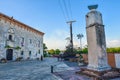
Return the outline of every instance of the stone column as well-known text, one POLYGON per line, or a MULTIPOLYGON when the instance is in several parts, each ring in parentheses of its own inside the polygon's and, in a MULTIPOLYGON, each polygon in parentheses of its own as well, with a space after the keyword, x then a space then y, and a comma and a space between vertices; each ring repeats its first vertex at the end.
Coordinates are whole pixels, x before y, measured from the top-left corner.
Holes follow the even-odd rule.
POLYGON ((102 14, 96 10, 97 6, 98 5, 94 5, 92 6, 88 6, 88 7, 90 10, 91 11, 87 13, 86 18, 86 27, 87 35, 88 51, 88 69, 99 71, 107 70, 111 68, 110 67, 108 64, 107 57, 106 49, 106 45, 105 34, 104 27, 102 19, 102 14))

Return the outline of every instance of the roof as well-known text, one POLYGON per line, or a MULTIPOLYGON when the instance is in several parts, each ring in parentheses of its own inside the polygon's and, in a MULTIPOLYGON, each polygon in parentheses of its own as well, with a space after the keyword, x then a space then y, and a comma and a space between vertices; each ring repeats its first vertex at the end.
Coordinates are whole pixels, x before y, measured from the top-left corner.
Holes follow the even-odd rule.
POLYGON ((0 13, 0 18, 2 18, 10 22, 11 23, 18 25, 20 26, 18 27, 21 27, 33 32, 38 33, 36 34, 44 35, 44 33, 36 29, 32 28, 32 27, 21 22, 15 19, 12 18, 14 17, 10 17, 2 13, 0 13))

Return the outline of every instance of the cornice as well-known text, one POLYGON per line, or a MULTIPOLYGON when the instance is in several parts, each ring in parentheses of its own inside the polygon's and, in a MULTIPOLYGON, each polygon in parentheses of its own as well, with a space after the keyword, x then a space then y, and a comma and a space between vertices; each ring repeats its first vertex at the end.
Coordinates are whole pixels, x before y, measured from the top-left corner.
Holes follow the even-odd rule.
POLYGON ((31 31, 40 35, 44 35, 44 33, 36 29, 32 28, 32 27, 25 24, 17 20, 12 17, 10 17, 2 13, 0 13, 0 19, 4 19, 6 21, 10 22, 10 24, 17 25, 19 25, 17 26, 25 29, 29 31, 31 31))

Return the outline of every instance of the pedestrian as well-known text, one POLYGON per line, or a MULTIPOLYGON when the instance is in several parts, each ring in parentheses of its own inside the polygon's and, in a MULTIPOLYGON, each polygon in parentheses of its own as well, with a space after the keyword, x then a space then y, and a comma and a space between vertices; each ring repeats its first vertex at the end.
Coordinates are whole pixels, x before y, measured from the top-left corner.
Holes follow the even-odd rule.
POLYGON ((57 57, 59 62, 59 60, 60 56, 58 55, 57 57))

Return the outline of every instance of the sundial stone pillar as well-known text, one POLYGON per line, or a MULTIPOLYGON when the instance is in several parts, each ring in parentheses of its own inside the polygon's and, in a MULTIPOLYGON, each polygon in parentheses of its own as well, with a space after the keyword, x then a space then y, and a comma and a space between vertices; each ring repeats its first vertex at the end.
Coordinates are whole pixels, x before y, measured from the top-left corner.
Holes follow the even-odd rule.
POLYGON ((99 5, 91 5, 93 6, 88 6, 88 7, 90 11, 90 12, 87 13, 86 18, 86 27, 87 35, 88 51, 88 69, 94 70, 97 71, 102 71, 111 69, 109 65, 108 66, 107 56, 106 49, 106 45, 105 34, 104 27, 102 19, 102 14, 96 10, 98 6, 99 5))

